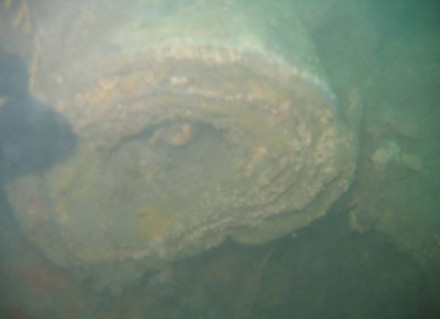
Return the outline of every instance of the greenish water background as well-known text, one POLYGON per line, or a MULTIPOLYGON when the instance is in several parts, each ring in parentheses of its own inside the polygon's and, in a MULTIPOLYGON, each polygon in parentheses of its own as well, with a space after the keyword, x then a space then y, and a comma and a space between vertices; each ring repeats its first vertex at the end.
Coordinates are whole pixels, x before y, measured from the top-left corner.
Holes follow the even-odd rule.
MULTIPOLYGON (((437 318, 440 314, 440 182, 439 148, 440 132, 438 121, 440 114, 440 5, 435 1, 362 1, 350 0, 304 1, 291 2, 307 29, 333 86, 341 102, 358 99, 363 106, 363 118, 360 129, 361 143, 358 168, 352 187, 334 206, 325 217, 297 233, 295 238, 283 238, 262 246, 246 246, 229 243, 202 255, 175 263, 158 273, 145 275, 133 288, 118 296, 91 292, 88 282, 77 283, 68 278, 57 286, 40 274, 29 273, 15 277, 14 269, 24 263, 38 262, 37 272, 65 275, 19 237, 19 229, 2 228, 0 254, 0 312, 6 318, 284 318, 437 318), (27 281, 37 285, 30 291, 24 288, 27 281), (48 286, 53 293, 47 295, 48 286)), ((1 197, 2 211, 10 211, 6 198, 1 197)), ((3 224, 11 225, 8 214, 2 214, 3 224)))

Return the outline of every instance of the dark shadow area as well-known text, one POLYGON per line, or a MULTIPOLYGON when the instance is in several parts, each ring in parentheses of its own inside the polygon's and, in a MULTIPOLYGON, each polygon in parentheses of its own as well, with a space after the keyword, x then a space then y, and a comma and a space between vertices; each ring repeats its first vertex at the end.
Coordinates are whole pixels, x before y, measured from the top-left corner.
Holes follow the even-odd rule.
POLYGON ((289 316, 305 318, 318 318, 323 316, 329 318, 436 318, 440 313, 439 308, 430 316, 425 313, 435 305, 434 297, 430 295, 430 283, 420 266, 408 255, 403 253, 383 234, 375 231, 359 234, 349 230, 347 216, 333 213, 315 223, 310 227, 299 232, 296 240, 288 239, 280 243, 264 276, 265 288, 270 291, 287 290, 286 298, 274 309, 259 302, 256 312, 262 314, 256 318, 285 318, 289 316))
POLYGON ((0 51, 0 162, 0 180, 4 181, 19 175, 41 172, 51 167, 56 163, 72 155, 76 147, 77 138, 66 119, 48 106, 33 98, 28 91, 29 80, 24 62, 18 57, 0 51))
MULTIPOLYGON (((23 235, 19 226, 13 216, 12 209, 7 199, 4 187, 8 180, 27 174, 39 174, 75 153, 77 138, 67 120, 48 106, 32 97, 28 89, 29 79, 26 66, 21 58, 7 53, 0 50, 0 262, 0 318, 29 318, 19 310, 15 311, 12 300, 19 300, 20 303, 25 302, 27 292, 19 287, 23 282, 24 277, 28 277, 27 281, 35 280, 32 273, 25 275, 17 269, 37 260, 42 265, 47 265, 46 272, 51 273, 55 269, 38 250, 33 247, 23 235), (18 282, 16 276, 22 276, 18 282)), ((64 317, 60 314, 59 318, 64 317)))

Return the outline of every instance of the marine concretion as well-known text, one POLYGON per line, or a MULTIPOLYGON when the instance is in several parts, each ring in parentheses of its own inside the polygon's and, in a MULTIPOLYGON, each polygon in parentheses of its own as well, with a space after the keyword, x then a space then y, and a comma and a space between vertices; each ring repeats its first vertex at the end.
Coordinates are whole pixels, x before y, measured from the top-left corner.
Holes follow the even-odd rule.
POLYGON ((323 73, 306 32, 287 1, 105 1, 97 0, 67 4, 48 2, 35 5, 36 22, 34 41, 38 50, 33 92, 68 119, 78 137, 76 154, 43 174, 21 176, 8 184, 8 193, 17 219, 26 235, 39 246, 52 261, 65 267, 79 267, 93 273, 103 287, 129 282, 144 272, 158 268, 171 261, 201 252, 220 244, 228 237, 243 243, 263 243, 307 225, 327 211, 331 203, 347 189, 355 166, 356 142, 354 130, 339 119, 337 101, 323 73))

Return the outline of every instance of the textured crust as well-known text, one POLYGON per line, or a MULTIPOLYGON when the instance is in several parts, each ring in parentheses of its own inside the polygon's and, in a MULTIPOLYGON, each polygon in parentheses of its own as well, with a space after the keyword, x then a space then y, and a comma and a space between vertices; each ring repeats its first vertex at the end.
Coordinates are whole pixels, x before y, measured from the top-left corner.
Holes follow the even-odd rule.
MULTIPOLYGON (((38 94, 68 119, 79 138, 78 152, 43 175, 20 177, 8 185, 8 193, 17 219, 28 237, 38 244, 50 259, 63 266, 87 268, 100 278, 103 286, 112 285, 113 277, 99 274, 112 270, 121 274, 120 281, 130 281, 145 271, 154 269, 179 258, 199 253, 219 244, 229 237, 239 242, 258 244, 286 234, 306 225, 326 212, 331 203, 348 188, 355 165, 356 144, 354 134, 338 121, 334 99, 324 78, 311 71, 318 61, 307 65, 304 59, 287 58, 258 46, 235 47, 230 43, 195 41, 186 37, 151 44, 135 51, 123 50, 115 54, 104 55, 92 45, 89 56, 79 54, 71 64, 64 60, 73 58, 54 50, 51 62, 37 83, 38 94), (50 90, 56 84, 60 90, 50 90)), ((301 44, 307 39, 298 33, 297 38, 301 44)), ((79 53, 85 43, 78 41, 79 53)))

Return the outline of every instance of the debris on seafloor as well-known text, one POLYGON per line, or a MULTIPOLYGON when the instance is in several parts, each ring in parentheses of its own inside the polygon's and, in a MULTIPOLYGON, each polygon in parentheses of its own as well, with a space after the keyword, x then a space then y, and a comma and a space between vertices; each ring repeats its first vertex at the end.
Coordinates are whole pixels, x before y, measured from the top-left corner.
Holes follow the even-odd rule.
POLYGON ((401 148, 399 144, 395 141, 391 140, 388 140, 383 142, 381 147, 377 148, 371 156, 371 160, 376 167, 380 168, 384 168, 390 161, 399 162, 400 160, 401 152, 401 148))
POLYGON ((424 164, 419 154, 403 151, 399 143, 393 140, 387 140, 382 143, 382 146, 376 148, 370 158, 376 168, 382 170, 390 163, 400 164, 404 167, 409 169, 415 172, 424 174, 424 164))

